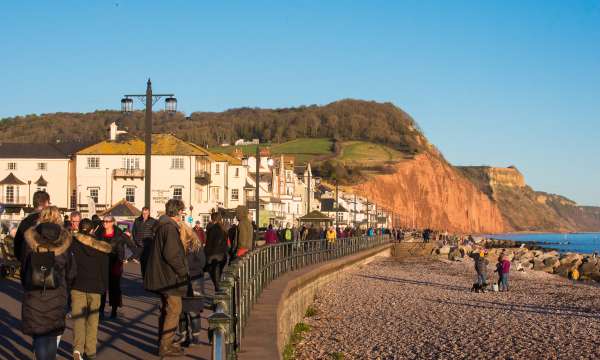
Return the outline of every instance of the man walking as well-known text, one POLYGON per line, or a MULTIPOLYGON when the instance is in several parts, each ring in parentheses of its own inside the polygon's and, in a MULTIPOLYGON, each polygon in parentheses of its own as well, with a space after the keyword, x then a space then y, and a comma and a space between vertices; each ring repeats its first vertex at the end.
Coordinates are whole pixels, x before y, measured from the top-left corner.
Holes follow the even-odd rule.
POLYGON ((24 242, 25 241, 24 236, 25 232, 30 228, 36 226, 38 221, 40 212, 46 208, 50 205, 50 198, 49 194, 44 191, 36 191, 33 196, 33 203, 34 211, 24 219, 20 223, 16 232, 14 240, 14 253, 16 258, 23 264, 23 260, 22 258, 24 242))
POLYGON ((148 253, 153 237, 153 228, 156 222, 156 220, 150 216, 150 211, 148 207, 143 207, 141 216, 135 219, 132 231, 132 237, 136 245, 136 248, 133 257, 134 262, 141 262, 141 268, 142 278, 144 275, 148 253))
POLYGON ((144 277, 144 283, 146 290, 158 293, 161 298, 161 312, 159 320, 159 337, 160 341, 159 356, 163 357, 174 356, 180 356, 184 354, 182 348, 172 343, 177 329, 182 308, 182 296, 186 295, 189 278, 187 262, 184 248, 180 238, 179 224, 182 220, 182 216, 185 205, 181 200, 171 199, 165 205, 165 215, 160 216, 155 232, 154 239, 150 247, 144 277))

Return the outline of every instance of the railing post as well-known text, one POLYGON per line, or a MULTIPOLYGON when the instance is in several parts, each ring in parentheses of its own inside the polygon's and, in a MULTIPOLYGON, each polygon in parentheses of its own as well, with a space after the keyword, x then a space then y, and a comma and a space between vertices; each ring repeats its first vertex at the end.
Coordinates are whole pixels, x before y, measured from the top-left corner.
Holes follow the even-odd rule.
POLYGON ((228 354, 227 349, 227 341, 229 325, 231 321, 230 316, 222 312, 216 312, 208 317, 210 338, 212 346, 211 359, 216 360, 224 360, 231 359, 233 354, 228 354))

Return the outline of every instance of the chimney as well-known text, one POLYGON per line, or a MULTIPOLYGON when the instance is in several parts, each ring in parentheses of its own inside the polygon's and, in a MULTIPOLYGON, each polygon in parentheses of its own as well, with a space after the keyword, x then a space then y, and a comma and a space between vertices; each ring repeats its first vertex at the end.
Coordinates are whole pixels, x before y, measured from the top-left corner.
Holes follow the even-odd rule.
POLYGON ((127 131, 119 130, 117 125, 116 122, 112 122, 110 125, 109 129, 109 140, 112 141, 117 141, 119 135, 127 133, 127 131))

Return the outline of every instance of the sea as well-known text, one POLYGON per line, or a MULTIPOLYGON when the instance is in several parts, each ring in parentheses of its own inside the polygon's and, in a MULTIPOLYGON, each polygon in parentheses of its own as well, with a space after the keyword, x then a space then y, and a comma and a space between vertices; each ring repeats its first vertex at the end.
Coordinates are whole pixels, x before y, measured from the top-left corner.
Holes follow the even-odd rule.
POLYGON ((518 233, 512 234, 499 234, 489 235, 489 237, 497 239, 512 240, 535 243, 541 247, 555 249, 561 252, 574 252, 588 254, 596 252, 600 253, 600 233, 518 233))

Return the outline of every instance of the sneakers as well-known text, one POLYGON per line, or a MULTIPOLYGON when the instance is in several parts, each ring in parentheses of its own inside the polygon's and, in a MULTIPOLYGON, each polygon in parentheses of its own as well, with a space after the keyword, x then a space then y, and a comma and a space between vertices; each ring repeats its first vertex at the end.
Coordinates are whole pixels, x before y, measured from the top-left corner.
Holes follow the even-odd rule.
POLYGON ((168 346, 159 348, 159 356, 162 357, 172 357, 183 356, 184 352, 182 348, 178 346, 172 345, 168 346))

